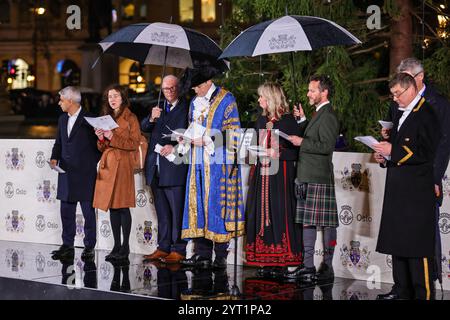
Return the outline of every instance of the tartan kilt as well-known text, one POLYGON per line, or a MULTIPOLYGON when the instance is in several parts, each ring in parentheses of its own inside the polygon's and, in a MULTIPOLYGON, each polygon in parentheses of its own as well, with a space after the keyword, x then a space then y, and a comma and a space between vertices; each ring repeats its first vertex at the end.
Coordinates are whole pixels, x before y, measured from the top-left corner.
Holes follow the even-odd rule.
POLYGON ((339 225, 338 218, 335 191, 334 185, 330 184, 324 184, 308 183, 306 190, 306 199, 302 199, 299 193, 296 192, 296 196, 297 200, 295 222, 300 224, 325 227, 336 227, 339 225))

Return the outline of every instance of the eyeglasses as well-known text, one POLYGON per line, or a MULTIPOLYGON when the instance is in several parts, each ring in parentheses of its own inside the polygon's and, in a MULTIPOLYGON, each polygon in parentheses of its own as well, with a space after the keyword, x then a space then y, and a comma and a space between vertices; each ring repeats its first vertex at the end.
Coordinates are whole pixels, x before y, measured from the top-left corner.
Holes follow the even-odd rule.
POLYGON ((170 92, 168 91, 172 92, 175 92, 176 90, 176 86, 174 86, 170 87, 163 88, 161 89, 165 92, 170 92))
POLYGON ((402 91, 401 93, 397 94, 392 93, 388 96, 392 99, 397 98, 397 99, 403 94, 411 87, 409 85, 409 87, 402 91))

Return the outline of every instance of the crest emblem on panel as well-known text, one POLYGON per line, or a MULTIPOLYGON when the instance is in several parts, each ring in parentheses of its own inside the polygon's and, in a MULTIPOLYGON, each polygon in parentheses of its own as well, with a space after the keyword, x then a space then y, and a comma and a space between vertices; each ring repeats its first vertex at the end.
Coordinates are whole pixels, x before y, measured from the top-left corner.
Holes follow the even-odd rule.
POLYGON ((50 180, 43 180, 43 182, 38 184, 37 191, 37 200, 40 202, 51 203, 55 203, 56 201, 56 186, 55 184, 51 184, 50 180))
POLYGON ((24 257, 24 253, 22 250, 14 249, 8 249, 6 252, 6 265, 8 269, 11 269, 11 271, 16 272, 22 271, 25 265, 24 257))
POLYGON ((369 169, 366 168, 362 173, 362 165, 359 163, 353 163, 351 166, 351 171, 346 167, 342 170, 337 173, 341 175, 340 182, 344 190, 354 191, 355 190, 369 192, 370 179, 371 175, 369 169))
POLYGON ((370 264, 370 252, 367 246, 360 248, 361 244, 360 241, 350 241, 350 248, 345 244, 341 247, 340 252, 341 253, 340 258, 342 265, 350 269, 362 269, 366 270, 370 264))
POLYGON ((25 223, 25 219, 23 215, 20 215, 18 210, 12 210, 12 212, 7 214, 6 219, 6 227, 7 231, 12 232, 17 232, 15 233, 23 232, 24 230, 25 223))
POLYGON ((11 148, 11 150, 6 152, 5 156, 6 168, 10 170, 23 170, 24 168, 25 161, 25 157, 24 153, 17 148, 15 147, 16 148, 11 148))
POLYGON ((154 235, 158 234, 157 233, 157 229, 152 226, 152 221, 144 221, 144 225, 138 224, 138 225, 136 229, 137 233, 137 240, 139 244, 150 245, 156 244, 155 243, 155 239, 154 235))

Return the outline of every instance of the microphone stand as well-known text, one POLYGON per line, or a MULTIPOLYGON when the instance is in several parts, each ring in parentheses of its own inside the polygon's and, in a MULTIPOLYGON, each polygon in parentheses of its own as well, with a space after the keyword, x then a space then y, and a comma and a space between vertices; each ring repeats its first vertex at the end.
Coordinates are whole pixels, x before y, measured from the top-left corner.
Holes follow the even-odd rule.
MULTIPOLYGON (((238 223, 239 201, 239 192, 238 177, 236 173, 236 189, 235 193, 236 197, 235 196, 236 202, 235 208, 234 225, 235 229, 234 230, 234 266, 233 285, 230 292, 232 297, 240 297, 241 295, 239 288, 237 284, 237 264, 238 242, 238 223)), ((232 167, 230 171, 229 177, 230 181, 234 172, 238 170, 238 153, 241 149, 245 137, 245 133, 241 140, 238 147, 233 147, 234 157, 234 161, 232 167)))

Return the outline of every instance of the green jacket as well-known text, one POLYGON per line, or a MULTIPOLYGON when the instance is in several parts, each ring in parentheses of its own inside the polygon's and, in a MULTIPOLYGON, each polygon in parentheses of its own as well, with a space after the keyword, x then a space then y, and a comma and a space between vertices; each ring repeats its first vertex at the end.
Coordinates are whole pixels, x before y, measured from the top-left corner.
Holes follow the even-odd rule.
POLYGON ((332 161, 333 152, 335 148, 336 140, 339 134, 339 123, 330 103, 322 106, 316 115, 309 122, 305 130, 302 143, 300 147, 299 158, 297 169, 297 181, 302 182, 324 184, 334 184, 333 166, 332 161))

